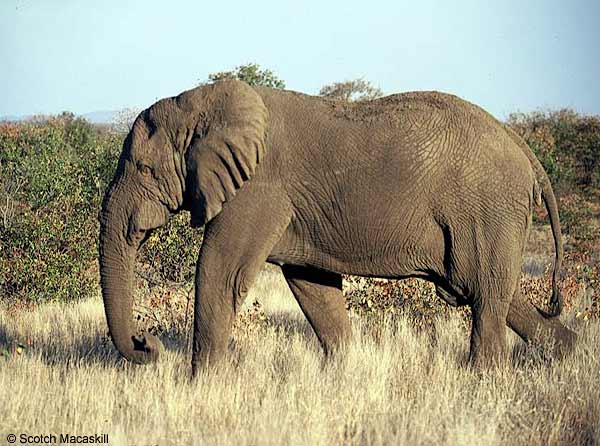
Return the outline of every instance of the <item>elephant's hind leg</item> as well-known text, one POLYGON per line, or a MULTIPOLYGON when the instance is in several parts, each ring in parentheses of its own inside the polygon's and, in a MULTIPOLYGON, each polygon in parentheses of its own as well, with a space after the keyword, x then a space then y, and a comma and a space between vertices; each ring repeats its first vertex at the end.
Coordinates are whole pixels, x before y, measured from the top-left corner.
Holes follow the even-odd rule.
POLYGON ((553 353, 560 357, 572 350, 577 337, 575 333, 563 325, 558 318, 548 318, 543 316, 533 304, 529 302, 519 289, 517 289, 509 309, 507 320, 508 326, 513 330, 527 343, 548 344, 553 349, 553 353))
POLYGON ((509 310, 510 300, 499 290, 492 296, 488 296, 484 295, 480 298, 474 299, 472 306, 472 327, 469 359, 472 366, 477 369, 485 368, 502 364, 506 361, 508 354, 506 335, 506 323, 507 315, 509 310))
POLYGON ((342 292, 342 279, 340 274, 304 267, 284 265, 282 271, 291 290, 308 320, 327 355, 339 350, 351 339, 351 330, 350 323, 345 306, 345 302, 342 292))
POLYGON ((519 283, 521 261, 523 233, 525 229, 521 221, 511 223, 510 219, 501 222, 491 218, 482 222, 475 220, 470 228, 463 228, 463 231, 456 231, 454 241, 455 248, 450 257, 456 261, 451 264, 457 267, 450 275, 454 280, 455 286, 462 288, 472 309, 472 327, 469 359, 472 367, 481 369, 505 364, 508 359, 508 350, 506 334, 507 317, 512 299, 519 283))
POLYGON ((470 363, 475 368, 485 368, 498 366, 506 363, 508 358, 508 351, 506 333, 507 318, 513 296, 518 285, 520 271, 517 266, 517 262, 503 261, 503 256, 494 257, 485 262, 486 266, 482 268, 469 288, 473 290, 471 299, 472 317, 472 325, 470 351, 470 363))

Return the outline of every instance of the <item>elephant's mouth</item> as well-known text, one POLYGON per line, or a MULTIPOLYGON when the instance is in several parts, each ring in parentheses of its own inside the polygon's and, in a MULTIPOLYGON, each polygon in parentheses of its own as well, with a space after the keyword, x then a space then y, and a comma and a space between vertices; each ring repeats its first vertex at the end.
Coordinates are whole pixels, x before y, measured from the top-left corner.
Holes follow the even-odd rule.
POLYGON ((169 215, 168 211, 165 208, 157 206, 144 206, 144 209, 135 211, 133 212, 128 221, 126 233, 126 240, 129 245, 135 248, 138 248, 145 242, 155 229, 160 227, 167 223, 169 215))
POLYGON ((126 240, 129 245, 133 247, 139 246, 145 235, 145 231, 140 229, 137 225, 133 216, 129 220, 127 229, 126 240))
POLYGON ((154 229, 149 229, 145 230, 128 230, 126 239, 128 244, 133 247, 138 248, 142 246, 148 239, 154 231, 154 229))

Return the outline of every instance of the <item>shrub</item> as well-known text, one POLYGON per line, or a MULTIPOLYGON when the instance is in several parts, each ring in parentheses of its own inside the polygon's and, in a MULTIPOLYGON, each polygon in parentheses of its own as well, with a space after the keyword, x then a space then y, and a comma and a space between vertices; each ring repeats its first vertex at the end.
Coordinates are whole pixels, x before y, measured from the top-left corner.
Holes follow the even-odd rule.
POLYGON ((600 240, 600 222, 594 216, 593 202, 580 194, 569 194, 562 197, 560 201, 561 207, 560 217, 561 225, 564 231, 569 234, 578 251, 583 251, 587 248, 593 246, 594 241, 600 240))
POLYGON ((97 279, 95 264, 97 256, 97 216, 103 194, 114 169, 122 141, 121 136, 101 131, 84 120, 67 113, 56 117, 20 124, 4 124, 0 126, 0 177, 2 196, 1 209, 3 217, 0 228, 0 294, 9 298, 37 301, 79 299, 95 292, 97 279))
POLYGON ((154 232, 144 245, 140 253, 140 261, 145 264, 152 274, 151 280, 174 282, 178 284, 183 284, 194 280, 195 267, 202 240, 202 230, 196 230, 190 227, 190 213, 182 212, 171 218, 168 224, 154 232))
MULTIPOLYGON (((570 236, 569 240, 575 250, 583 252, 596 249, 600 246, 600 223, 597 217, 598 202, 600 183, 600 116, 590 116, 582 115, 568 109, 555 111, 511 114, 507 123, 525 139, 540 160, 549 176, 558 198, 561 221, 564 232, 570 236)), ((536 222, 547 222, 546 215, 535 212, 533 217, 536 222)))
POLYGON ((570 109, 564 109, 556 111, 524 113, 514 113, 509 116, 508 123, 517 133, 521 135, 534 151, 542 163, 555 187, 560 191, 578 189, 591 189, 600 187, 600 116, 593 116, 581 115, 570 109))
MULTIPOLYGON (((107 131, 69 113, 41 119, 26 123, 0 125, 0 295, 16 300, 39 301, 80 299, 96 293, 98 280, 97 256, 98 250, 98 215, 105 190, 113 176, 125 134, 107 131)), ((202 233, 189 228, 189 214, 181 213, 152 235, 140 253, 140 273, 145 278, 158 282, 181 283, 192 281, 202 233)))
MULTIPOLYGON (((448 317, 448 315, 457 309, 450 306, 437 296, 434 287, 431 283, 419 279, 393 280, 376 279, 347 276, 344 282, 347 309, 363 316, 374 316, 379 317, 383 315, 393 317, 401 315, 409 318, 417 329, 423 329, 433 326, 435 319, 448 317)), ((469 314, 464 307, 459 310, 464 315, 469 314)))

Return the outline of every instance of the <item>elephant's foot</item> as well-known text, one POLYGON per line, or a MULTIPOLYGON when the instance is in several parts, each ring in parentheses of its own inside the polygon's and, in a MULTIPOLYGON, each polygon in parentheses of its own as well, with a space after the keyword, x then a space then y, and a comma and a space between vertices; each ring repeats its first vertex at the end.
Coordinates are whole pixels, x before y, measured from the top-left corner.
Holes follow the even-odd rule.
POLYGON ((472 315, 473 319, 472 326, 470 352, 469 360, 472 368, 478 370, 500 367, 507 363, 508 355, 508 351, 506 337, 506 314, 508 311, 508 302, 496 300, 498 301, 487 302, 484 306, 481 301, 476 301, 472 307, 472 315))
POLYGON ((508 363, 508 351, 505 340, 493 339, 488 342, 484 345, 475 346, 472 342, 469 358, 469 365, 473 370, 480 371, 484 371, 489 369, 493 369, 501 367, 508 363))
POLYGON ((213 367, 219 363, 225 358, 226 354, 226 349, 203 349, 202 352, 197 353, 193 353, 192 358, 191 364, 192 368, 192 378, 196 378, 203 370, 208 370, 213 367))
POLYGON ((557 317, 552 318, 546 317, 531 303, 524 297, 520 291, 516 292, 511 304, 507 318, 507 325, 516 332, 525 342, 543 347, 545 351, 554 357, 559 358, 563 357, 572 351, 577 339, 577 334, 563 325, 557 317))
POLYGON ((321 342, 325 357, 328 361, 332 361, 345 356, 347 348, 352 340, 352 333, 348 326, 348 329, 339 330, 331 334, 327 342, 321 342))
POLYGON ((314 324, 313 327, 319 339, 325 355, 328 360, 336 359, 344 356, 348 346, 352 340, 352 332, 349 320, 344 306, 344 314, 339 316, 337 319, 331 319, 331 325, 328 326, 327 329, 319 328, 314 324))

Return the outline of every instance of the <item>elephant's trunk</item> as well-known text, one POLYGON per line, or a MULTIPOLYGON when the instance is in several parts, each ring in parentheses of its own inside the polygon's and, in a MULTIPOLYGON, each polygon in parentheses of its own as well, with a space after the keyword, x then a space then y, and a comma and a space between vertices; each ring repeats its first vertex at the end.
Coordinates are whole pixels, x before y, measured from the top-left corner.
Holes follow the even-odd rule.
POLYGON ((134 363, 143 364, 156 361, 163 348, 161 342, 154 336, 147 334, 140 336, 134 335, 132 316, 134 272, 135 258, 139 242, 132 246, 126 242, 127 220, 123 207, 116 205, 122 201, 114 199, 114 195, 109 192, 104 202, 100 218, 101 227, 100 234, 100 269, 101 285, 106 317, 111 337, 115 346, 126 359, 134 363))

